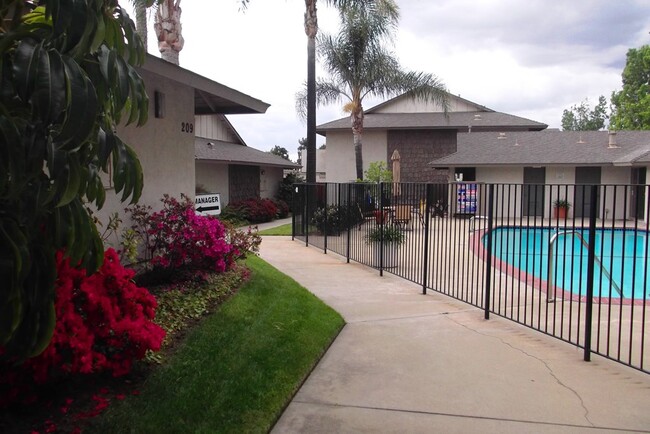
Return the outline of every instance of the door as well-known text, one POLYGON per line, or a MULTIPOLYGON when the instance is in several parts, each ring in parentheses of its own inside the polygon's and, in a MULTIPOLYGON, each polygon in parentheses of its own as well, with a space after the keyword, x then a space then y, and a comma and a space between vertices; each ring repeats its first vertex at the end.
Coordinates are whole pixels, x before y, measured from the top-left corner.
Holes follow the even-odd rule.
MULTIPOLYGON (((582 217, 586 218, 590 217, 591 201, 591 190, 588 185, 595 185, 600 186, 601 182, 601 167, 577 167, 575 174, 575 185, 576 183, 574 199, 574 215, 577 219, 582 217)), ((598 218, 600 188, 597 188, 597 194, 595 208, 597 210, 596 215, 598 218)))
POLYGON ((631 172, 631 182, 634 186, 631 192, 630 215, 637 219, 643 220, 645 216, 646 186, 645 188, 646 180, 646 170, 645 166, 640 168, 633 168, 631 172))
POLYGON ((545 182, 545 168, 524 167, 524 182, 522 198, 522 216, 538 216, 542 217, 544 212, 544 200, 545 190, 544 186, 545 182))

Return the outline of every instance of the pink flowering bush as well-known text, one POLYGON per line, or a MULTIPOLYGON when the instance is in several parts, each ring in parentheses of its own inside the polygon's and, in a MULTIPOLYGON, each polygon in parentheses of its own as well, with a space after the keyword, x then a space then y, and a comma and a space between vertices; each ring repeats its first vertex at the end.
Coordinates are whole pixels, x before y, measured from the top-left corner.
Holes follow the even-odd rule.
POLYGON ((56 255, 57 275, 55 295, 56 324, 51 342, 42 354, 21 363, 11 359, 0 362, 0 406, 8 404, 18 399, 25 399, 25 393, 32 383, 43 384, 53 379, 72 374, 89 374, 108 372, 115 376, 126 375, 131 369, 134 361, 143 358, 147 350, 158 351, 165 336, 165 331, 153 322, 157 305, 155 298, 146 290, 133 283, 134 272, 120 265, 118 254, 112 249, 105 251, 103 266, 95 273, 87 277, 86 270, 71 266, 69 259, 60 252, 56 255))
POLYGON ((167 270, 197 270, 220 273, 229 269, 242 252, 226 241, 226 230, 222 223, 216 218, 197 215, 194 209, 194 204, 187 196, 182 196, 181 201, 167 195, 162 198, 163 209, 147 216, 143 219, 148 237, 148 248, 150 252, 152 267, 167 270))

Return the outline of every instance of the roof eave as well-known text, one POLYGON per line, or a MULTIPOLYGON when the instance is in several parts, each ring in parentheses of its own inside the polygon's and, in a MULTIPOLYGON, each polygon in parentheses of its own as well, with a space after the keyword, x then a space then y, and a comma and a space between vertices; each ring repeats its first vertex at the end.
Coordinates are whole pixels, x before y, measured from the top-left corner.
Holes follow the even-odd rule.
POLYGON ((208 94, 228 101, 232 103, 219 110, 209 109, 200 109, 194 114, 233 114, 256 113, 265 113, 270 105, 262 101, 209 79, 194 72, 168 62, 161 59, 155 56, 148 54, 142 69, 151 73, 156 74, 174 81, 188 85, 195 89, 195 95, 197 92, 204 92, 208 94))

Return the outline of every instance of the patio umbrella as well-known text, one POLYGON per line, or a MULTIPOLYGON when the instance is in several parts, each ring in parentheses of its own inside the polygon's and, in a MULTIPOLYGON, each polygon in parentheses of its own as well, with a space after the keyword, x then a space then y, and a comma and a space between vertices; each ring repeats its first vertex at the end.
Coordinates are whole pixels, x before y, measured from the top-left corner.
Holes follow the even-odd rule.
POLYGON ((393 153, 391 157, 392 165, 392 170, 394 186, 394 194, 399 196, 400 192, 400 185, 399 185, 401 178, 401 169, 400 164, 401 166, 400 160, 401 158, 398 150, 396 149, 393 153))

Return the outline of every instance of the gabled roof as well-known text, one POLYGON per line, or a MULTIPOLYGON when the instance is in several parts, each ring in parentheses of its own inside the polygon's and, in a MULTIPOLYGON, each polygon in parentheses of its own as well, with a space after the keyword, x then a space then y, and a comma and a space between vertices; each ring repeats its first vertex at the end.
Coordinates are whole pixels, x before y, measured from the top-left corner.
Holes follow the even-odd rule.
POLYGON ((195 114, 230 114, 253 113, 264 113, 270 105, 266 103, 193 72, 149 54, 148 55, 142 69, 149 72, 190 86, 194 88, 195 114))
POLYGON ((225 124, 226 128, 229 129, 238 141, 239 144, 243 146, 247 146, 247 145, 243 139, 239 134, 227 117, 224 115, 217 115, 221 121, 225 124))
POLYGON ((239 144, 197 137, 195 139, 195 156, 196 160, 222 162, 235 164, 267 166, 279 167, 291 169, 302 167, 297 164, 276 155, 239 144))
MULTIPOLYGON (((460 131, 468 131, 470 127, 472 131, 498 130, 502 129, 527 131, 532 130, 542 130, 548 127, 545 124, 505 113, 490 111, 477 111, 475 112, 450 112, 447 117, 442 113, 366 113, 364 117, 364 129, 454 129, 460 131)), ((341 130, 351 130, 350 118, 346 117, 317 126, 317 133, 325 136, 327 132, 341 130)))
MULTIPOLYGON (((460 95, 454 95, 447 92, 448 97, 450 101, 450 104, 457 103, 473 107, 473 111, 490 112, 495 111, 491 109, 484 106, 460 97, 460 95)), ((412 99, 412 97, 402 94, 374 106, 367 110, 365 110, 365 114, 374 113, 379 111, 384 110, 395 103, 404 99, 412 99)))
POLYGON ((457 153, 430 162, 431 167, 464 166, 503 166, 507 165, 528 166, 568 165, 577 166, 635 165, 650 162, 650 131, 618 131, 615 136, 616 147, 609 147, 609 131, 568 131, 547 130, 530 132, 511 132, 501 133, 497 132, 467 133, 457 134, 457 153))

